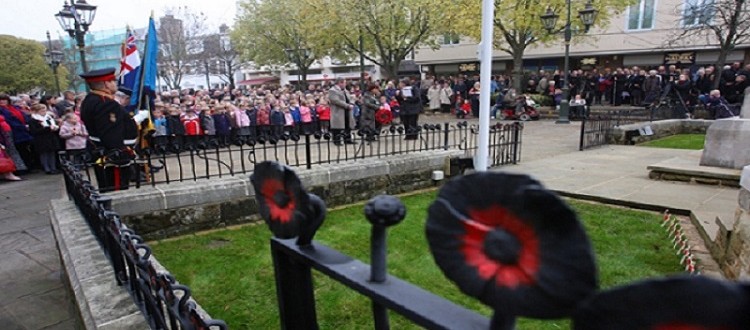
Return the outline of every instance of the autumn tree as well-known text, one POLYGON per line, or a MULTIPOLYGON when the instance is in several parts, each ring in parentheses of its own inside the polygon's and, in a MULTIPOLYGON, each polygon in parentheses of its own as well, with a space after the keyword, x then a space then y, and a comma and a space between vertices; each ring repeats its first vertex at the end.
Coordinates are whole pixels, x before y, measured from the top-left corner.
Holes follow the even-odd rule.
MULTIPOLYGON (((7 35, 0 35, 0 92, 16 94, 15 93, 27 92, 37 88, 41 88, 48 91, 55 91, 54 77, 51 69, 45 61, 44 56, 46 49, 42 44, 36 41, 18 38, 7 35)), ((63 65, 58 68, 58 77, 60 80, 61 88, 67 87, 66 78, 68 71, 63 65)))
POLYGON ((360 54, 370 61, 381 67, 387 79, 397 77, 399 67, 403 59, 419 45, 434 48, 439 47, 435 36, 448 31, 458 7, 457 1, 445 0, 424 1, 420 0, 364 0, 349 2, 343 2, 339 0, 303 0, 310 8, 308 12, 318 21, 327 22, 321 28, 330 37, 339 41, 333 56, 344 57, 348 54, 360 54), (361 37, 363 41, 363 51, 360 51, 359 42, 361 37))
POLYGON ((188 8, 184 7, 169 8, 165 10, 165 15, 159 19, 159 24, 157 31, 160 47, 158 62, 159 68, 159 75, 171 89, 179 89, 184 75, 188 73, 194 62, 197 54, 201 54, 203 50, 201 39, 206 30, 206 16, 202 13, 196 13, 188 8))
MULTIPOLYGON (((523 76, 523 58, 525 50, 536 44, 546 44, 562 40, 562 35, 558 33, 548 33, 543 26, 540 17, 549 7, 561 16, 563 23, 558 23, 561 27, 558 32, 562 32, 562 26, 565 22, 566 6, 565 0, 520 0, 516 1, 495 1, 494 34, 494 46, 512 56, 513 60, 513 87, 520 90, 523 76)), ((456 30, 462 34, 475 40, 480 40, 481 32, 481 1, 469 0, 457 0, 460 4, 461 9, 455 22, 456 30)), ((635 1, 632 0, 600 0, 593 2, 594 8, 599 11, 593 26, 605 27, 613 16, 618 14, 635 1)), ((571 27, 573 31, 584 31, 583 23, 576 17, 579 10, 584 9, 586 1, 573 1, 571 5, 571 27)), ((573 33, 573 38, 579 38, 584 33, 573 33)))
POLYGON ((240 12, 232 34, 232 44, 243 60, 251 61, 258 66, 273 66, 286 65, 292 61, 300 72, 301 84, 306 86, 307 74, 311 65, 318 59, 329 54, 334 40, 331 35, 326 35, 321 28, 325 22, 316 21, 316 17, 309 12, 309 8, 304 2, 292 0, 260 1, 248 0, 240 3, 240 12))
MULTIPOLYGON (((677 28, 667 42, 668 47, 687 47, 694 48, 698 46, 714 48, 718 46, 719 54, 716 64, 715 76, 720 77, 729 54, 739 45, 750 42, 750 6, 746 0, 691 0, 675 9, 677 13, 681 13, 679 21, 673 22, 677 28)), ((720 79, 715 79, 713 88, 719 88, 720 79)))

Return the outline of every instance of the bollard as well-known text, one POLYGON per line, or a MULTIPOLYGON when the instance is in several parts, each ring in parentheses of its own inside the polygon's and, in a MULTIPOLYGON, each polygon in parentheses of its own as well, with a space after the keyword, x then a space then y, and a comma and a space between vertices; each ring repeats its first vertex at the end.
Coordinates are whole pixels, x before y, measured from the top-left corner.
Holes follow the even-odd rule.
MULTIPOLYGON (((384 283, 387 275, 386 254, 387 253, 386 228, 399 223, 404 219, 406 213, 406 209, 404 205, 398 198, 388 195, 378 195, 370 200, 365 206, 365 215, 370 223, 373 225, 371 235, 371 272, 370 281, 374 283, 384 283)), ((375 329, 380 330, 390 329, 387 311, 385 307, 374 302, 372 306, 374 319, 375 329)))

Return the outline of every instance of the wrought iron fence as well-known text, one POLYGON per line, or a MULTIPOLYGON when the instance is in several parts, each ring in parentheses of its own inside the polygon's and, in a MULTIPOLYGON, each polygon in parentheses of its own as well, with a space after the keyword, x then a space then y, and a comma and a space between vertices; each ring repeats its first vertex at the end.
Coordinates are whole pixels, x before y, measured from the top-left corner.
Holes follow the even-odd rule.
POLYGON ((125 287, 141 311, 152 329, 174 329, 191 330, 214 329, 225 330, 228 326, 221 320, 204 319, 198 312, 194 302, 190 300, 191 292, 188 287, 178 284, 170 274, 157 271, 150 260, 151 250, 137 234, 122 224, 118 214, 111 209, 111 197, 100 195, 95 188, 74 163, 65 157, 60 157, 67 194, 75 202, 112 265, 117 284, 125 287))
POLYGON ((605 115, 599 115, 582 118, 579 141, 579 150, 583 150, 608 144, 612 133, 612 129, 619 126, 632 124, 640 122, 649 122, 670 119, 682 119, 685 115, 675 116, 676 112, 660 106, 637 109, 612 111, 605 115))
MULTIPOLYGON (((319 131, 312 132, 278 131, 228 137, 200 136, 172 138, 164 137, 153 139, 150 148, 140 151, 136 159, 124 167, 134 173, 130 176, 135 186, 165 184, 241 174, 253 172, 254 166, 264 161, 277 161, 293 167, 304 167, 308 169, 318 164, 332 164, 363 159, 384 158, 413 153, 440 150, 464 150, 467 158, 473 156, 477 149, 478 127, 464 122, 459 123, 425 124, 418 127, 418 138, 413 140, 406 140, 407 131, 403 126, 395 125, 381 128, 376 132, 356 131, 348 138, 337 141, 331 133, 319 131)), ((491 167, 520 162, 523 124, 518 123, 492 125, 490 132, 490 151, 491 167)), ((85 168, 86 177, 92 182, 96 179, 92 172, 97 166, 97 157, 88 156, 78 157, 85 168)), ((104 191, 114 190, 98 182, 98 187, 104 191)))

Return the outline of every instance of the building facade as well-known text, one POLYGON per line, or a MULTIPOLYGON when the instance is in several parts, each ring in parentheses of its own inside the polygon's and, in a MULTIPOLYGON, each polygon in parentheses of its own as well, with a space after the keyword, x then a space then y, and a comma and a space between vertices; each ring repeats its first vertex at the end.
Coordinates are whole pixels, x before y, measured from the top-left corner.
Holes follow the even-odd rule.
MULTIPOLYGON (((646 68, 672 64, 685 68, 716 64, 719 56, 717 42, 710 45, 704 40, 679 40, 673 43, 685 26, 699 23, 705 16, 695 11, 711 0, 637 0, 637 3, 631 6, 618 15, 614 15, 608 25, 604 28, 593 27, 586 35, 574 37, 570 50, 570 69, 597 69, 638 66, 646 68)), ((474 74, 479 72, 479 62, 477 57, 478 45, 476 41, 454 36, 441 37, 441 45, 440 49, 421 48, 416 51, 415 61, 429 72, 437 75, 474 74)), ((563 69, 564 45, 560 35, 560 42, 543 45, 532 45, 524 52, 523 71, 528 72, 543 70, 563 69)), ((513 62, 510 55, 500 50, 495 49, 493 55, 493 74, 510 74, 513 69, 513 62)), ((749 44, 738 45, 723 64, 734 62, 750 63, 749 44)))

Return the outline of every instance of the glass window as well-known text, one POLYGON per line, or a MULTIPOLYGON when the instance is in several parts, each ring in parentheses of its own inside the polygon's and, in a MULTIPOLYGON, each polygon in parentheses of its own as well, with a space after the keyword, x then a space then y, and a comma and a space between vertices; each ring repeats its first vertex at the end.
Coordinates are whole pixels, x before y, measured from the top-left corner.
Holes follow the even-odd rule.
POLYGON ((692 26, 709 23, 714 14, 714 0, 686 0, 684 5, 683 16, 683 26, 692 26))
POLYGON ((456 33, 445 33, 440 40, 440 43, 444 45, 459 44, 460 42, 460 36, 456 33))
POLYGON ((638 2, 630 6, 628 10, 628 30, 637 30, 650 29, 654 27, 655 5, 655 0, 639 0, 638 2))

